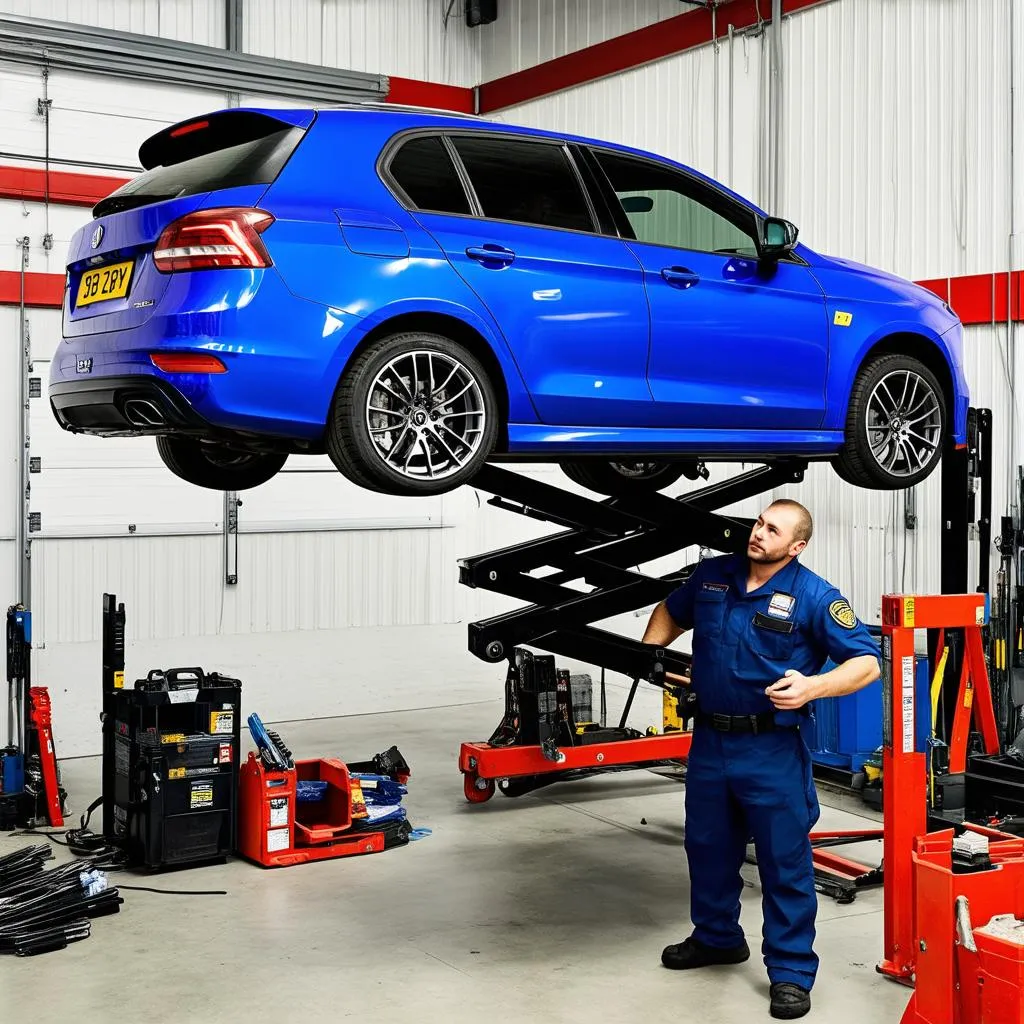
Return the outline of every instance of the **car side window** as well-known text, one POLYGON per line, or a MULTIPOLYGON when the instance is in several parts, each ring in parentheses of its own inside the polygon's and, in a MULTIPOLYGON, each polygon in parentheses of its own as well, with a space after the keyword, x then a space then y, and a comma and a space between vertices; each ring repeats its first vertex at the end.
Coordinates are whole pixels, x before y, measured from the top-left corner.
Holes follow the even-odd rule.
POLYGON ((589 207, 578 178, 564 147, 548 143, 490 137, 451 136, 452 141, 464 165, 485 217, 549 227, 593 231, 594 227, 589 207))
POLYGON ((391 160, 388 169, 391 176, 418 210, 456 214, 471 214, 471 206, 449 152, 440 136, 418 136, 405 142, 391 160))
POLYGON ((734 254, 757 257, 753 216, 688 176, 660 165, 618 154, 595 151, 595 155, 617 197, 637 241, 711 253, 734 254))

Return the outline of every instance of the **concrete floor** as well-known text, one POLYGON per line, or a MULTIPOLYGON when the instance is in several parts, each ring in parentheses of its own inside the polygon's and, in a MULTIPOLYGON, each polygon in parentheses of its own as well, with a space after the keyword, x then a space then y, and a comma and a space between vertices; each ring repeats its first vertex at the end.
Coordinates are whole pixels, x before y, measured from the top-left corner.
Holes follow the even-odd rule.
MULTIPOLYGON (((487 805, 467 805, 456 765, 460 741, 487 738, 501 707, 491 701, 458 707, 277 725, 296 757, 330 755, 359 761, 396 743, 414 770, 406 805, 414 825, 433 829, 425 839, 375 855, 267 871, 243 861, 142 878, 116 872, 114 882, 174 889, 225 889, 224 897, 125 892, 121 914, 94 921, 92 937, 67 949, 35 958, 0 959, 0 1018, 18 1020, 213 1022, 334 1020, 452 1022, 495 1019, 546 1022, 673 1022, 699 1017, 722 1024, 769 1020, 766 977, 760 955, 760 897, 755 868, 748 867, 742 920, 754 955, 745 965, 677 974, 659 966, 660 949, 688 934, 688 882, 682 840, 682 786, 649 772, 633 772, 556 786, 514 801, 497 795, 487 805)), ((910 991, 875 974, 882 943, 882 892, 866 890, 848 907, 821 896, 816 949, 822 962, 810 1020, 856 1024, 899 1021, 910 991)), ((99 791, 99 760, 64 760, 62 769, 73 822, 99 791)), ((862 818, 829 806, 824 792, 821 827, 873 827, 862 818)), ((35 840, 0 836, 0 855, 35 840)))

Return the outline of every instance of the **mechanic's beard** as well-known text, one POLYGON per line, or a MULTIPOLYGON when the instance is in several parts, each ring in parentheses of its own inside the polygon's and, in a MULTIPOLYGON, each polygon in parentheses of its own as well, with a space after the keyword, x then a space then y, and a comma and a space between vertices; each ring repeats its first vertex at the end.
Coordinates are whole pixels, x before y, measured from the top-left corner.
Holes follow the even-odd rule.
POLYGON ((787 551, 783 551, 777 555, 773 556, 762 550, 751 555, 748 551, 748 557, 753 561, 762 565, 774 565, 784 561, 787 557, 787 551))

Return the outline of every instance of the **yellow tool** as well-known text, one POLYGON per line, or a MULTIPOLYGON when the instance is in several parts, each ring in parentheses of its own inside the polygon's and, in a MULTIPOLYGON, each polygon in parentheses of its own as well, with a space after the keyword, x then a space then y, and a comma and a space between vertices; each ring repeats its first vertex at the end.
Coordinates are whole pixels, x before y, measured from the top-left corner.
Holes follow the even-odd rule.
MULTIPOLYGON (((944 671, 950 647, 944 646, 933 676, 930 692, 931 716, 931 739, 935 741, 939 698, 941 693, 944 671)), ((934 806, 934 782, 935 776, 933 759, 935 747, 933 742, 929 754, 929 788, 930 792, 929 799, 932 806, 934 806)))

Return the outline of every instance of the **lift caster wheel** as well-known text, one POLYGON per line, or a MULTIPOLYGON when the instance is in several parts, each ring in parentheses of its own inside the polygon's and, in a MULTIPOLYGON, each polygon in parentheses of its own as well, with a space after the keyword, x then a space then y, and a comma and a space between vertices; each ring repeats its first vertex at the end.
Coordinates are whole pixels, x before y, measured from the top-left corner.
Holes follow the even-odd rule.
POLYGON ((484 803, 491 799, 495 792, 495 780, 483 779, 474 774, 464 773, 464 795, 469 803, 484 803))

